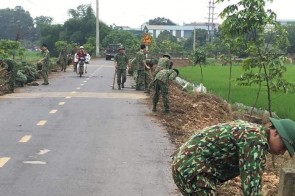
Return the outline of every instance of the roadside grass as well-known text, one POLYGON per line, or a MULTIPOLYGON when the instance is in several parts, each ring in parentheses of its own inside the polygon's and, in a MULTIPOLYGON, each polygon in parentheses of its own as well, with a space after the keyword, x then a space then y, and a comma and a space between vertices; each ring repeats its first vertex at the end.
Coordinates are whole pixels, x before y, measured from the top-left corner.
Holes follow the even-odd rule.
MULTIPOLYGON (((203 66, 203 83, 206 88, 208 92, 210 92, 227 100, 228 96, 229 82, 229 66, 205 65, 207 66, 203 66)), ((242 103, 248 106, 253 106, 257 97, 258 87, 257 85, 247 86, 239 86, 236 80, 243 72, 241 66, 236 65, 232 67, 232 83, 230 99, 228 101, 231 103, 242 103)), ((295 98, 295 92, 291 93, 285 94, 281 92, 272 92, 272 111, 276 113, 280 118, 290 118, 295 120, 295 106, 294 102, 295 98)), ((199 84, 201 80, 201 74, 199 66, 189 66, 187 67, 178 67, 180 73, 180 77, 195 84, 199 84)), ((259 97, 256 107, 262 109, 267 110, 267 96, 266 87, 264 86, 259 97)), ((287 71, 284 77, 290 82, 295 83, 295 65, 287 65, 287 71)))
POLYGON ((17 57, 16 60, 19 61, 35 62, 39 60, 41 58, 42 58, 40 51, 29 51, 27 49, 22 57, 17 57))

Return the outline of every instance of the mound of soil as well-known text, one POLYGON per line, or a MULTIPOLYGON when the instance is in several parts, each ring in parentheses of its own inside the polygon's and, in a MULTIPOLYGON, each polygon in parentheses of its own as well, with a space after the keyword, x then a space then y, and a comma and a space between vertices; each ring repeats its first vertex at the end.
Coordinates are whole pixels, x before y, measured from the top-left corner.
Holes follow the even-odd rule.
MULTIPOLYGON (((156 118, 158 122, 165 126, 173 142, 178 146, 185 142, 193 133, 203 128, 216 124, 236 119, 251 120, 262 119, 263 123, 263 117, 249 118, 249 114, 244 114, 237 111, 233 111, 230 105, 226 101, 212 94, 190 93, 182 91, 181 87, 172 81, 169 88, 169 92, 170 108, 173 115, 166 115, 162 112, 164 109, 161 100, 159 101, 158 112, 155 113, 151 112, 151 115, 156 118)), ((283 163, 290 162, 290 159, 283 156, 276 156, 275 162, 272 162, 271 155, 268 159, 263 179, 263 187, 264 195, 272 196, 277 194, 279 178, 279 170, 283 163), (273 163, 277 167, 273 167, 273 163)), ((218 187, 218 194, 223 196, 228 195, 242 196, 241 187, 241 179, 238 177, 219 186, 218 187)), ((152 108, 152 92, 148 101, 150 108, 152 108)))

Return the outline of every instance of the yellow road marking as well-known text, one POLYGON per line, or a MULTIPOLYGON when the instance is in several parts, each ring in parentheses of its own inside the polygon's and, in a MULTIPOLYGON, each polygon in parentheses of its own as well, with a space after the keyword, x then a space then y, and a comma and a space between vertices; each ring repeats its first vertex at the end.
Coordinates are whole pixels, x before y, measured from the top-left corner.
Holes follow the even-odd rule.
POLYGON ((52 110, 48 113, 52 114, 56 113, 58 110, 52 110))
POLYGON ((1 168, 12 158, 8 157, 4 157, 0 158, 0 168, 1 168))
POLYGON ((78 92, 74 91, 72 93, 74 94, 78 92))
POLYGON ((64 97, 67 99, 71 99, 71 96, 66 96, 68 97, 64 97))
POLYGON ((46 124, 48 122, 46 120, 42 120, 38 122, 37 125, 38 126, 42 126, 46 124))
POLYGON ((20 143, 24 143, 28 142, 31 138, 33 136, 29 135, 26 135, 22 137, 21 140, 19 140, 20 143))
POLYGON ((65 102, 60 102, 59 105, 65 105, 65 102))

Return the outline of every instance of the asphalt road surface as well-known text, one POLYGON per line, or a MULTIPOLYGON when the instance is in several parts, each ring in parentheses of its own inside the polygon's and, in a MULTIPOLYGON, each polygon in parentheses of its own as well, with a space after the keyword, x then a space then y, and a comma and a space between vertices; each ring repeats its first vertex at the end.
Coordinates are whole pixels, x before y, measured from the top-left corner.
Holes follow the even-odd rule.
MULTIPOLYGON (((16 89, 16 93, 0 96, 0 195, 7 196, 120 196, 162 196, 179 195, 171 176, 170 167, 170 156, 176 148, 170 141, 167 132, 148 115, 151 109, 145 104, 146 94, 127 88, 120 91, 111 87, 114 73, 113 61, 100 60, 92 60, 88 66, 88 73, 81 78, 73 72, 72 67, 68 67, 67 72, 52 73, 49 77, 49 86, 28 86, 16 89)), ((128 76, 126 86, 130 87, 133 79, 128 76)), ((39 85, 44 81, 38 80, 39 85)))

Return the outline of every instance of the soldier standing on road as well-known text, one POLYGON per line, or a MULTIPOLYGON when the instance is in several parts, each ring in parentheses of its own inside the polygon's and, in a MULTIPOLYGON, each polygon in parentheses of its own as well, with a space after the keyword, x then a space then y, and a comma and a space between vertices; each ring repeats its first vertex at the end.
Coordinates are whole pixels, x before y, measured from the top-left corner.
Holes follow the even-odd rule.
POLYGON ((147 69, 151 69, 146 65, 145 58, 146 60, 145 54, 144 52, 146 48, 145 44, 141 44, 140 49, 141 50, 137 52, 135 57, 136 71, 136 76, 137 74, 136 81, 136 90, 141 90, 145 88, 144 84, 145 82, 145 68, 147 69))
POLYGON ((294 155, 295 145, 295 122, 289 119, 279 119, 269 118, 271 123, 265 126, 238 120, 231 122, 215 125, 198 131, 172 155, 173 160, 172 167, 172 173, 175 183, 181 191, 183 195, 216 195, 216 184, 225 182, 240 175, 241 178, 243 194, 248 196, 253 195, 262 195, 262 176, 266 161, 266 156, 267 152, 277 155, 284 154, 287 149, 291 157, 294 155))
POLYGON ((173 80, 178 76, 179 72, 177 69, 171 69, 169 70, 162 70, 157 73, 154 79, 153 83, 155 91, 155 93, 153 97, 153 107, 152 111, 157 111, 156 107, 159 100, 160 93, 161 93, 163 98, 164 110, 166 114, 169 114, 170 112, 168 95, 169 91, 169 83, 168 85, 169 80, 173 80))
POLYGON ((10 92, 14 92, 15 87, 15 83, 17 74, 17 67, 15 61, 14 61, 10 59, 6 59, 4 60, 0 59, 0 65, 1 63, 0 67, 4 67, 7 71, 8 77, 7 85, 8 83, 8 91, 10 92))
POLYGON ((61 66, 61 71, 67 72, 66 71, 68 56, 67 47, 65 46, 61 51, 59 55, 59 62, 61 66))
POLYGON ((114 57, 115 66, 117 75, 117 78, 118 90, 121 90, 121 87, 124 88, 124 84, 126 81, 126 71, 129 60, 126 54, 125 53, 125 49, 124 47, 120 47, 118 50, 118 52, 114 57))
POLYGON ((49 63, 49 59, 50 55, 49 56, 49 51, 46 44, 42 44, 41 49, 42 50, 41 53, 43 57, 38 63, 38 64, 42 64, 42 74, 44 81, 45 82, 41 84, 43 85, 47 85, 49 84, 48 79, 48 74, 50 67, 49 63))

